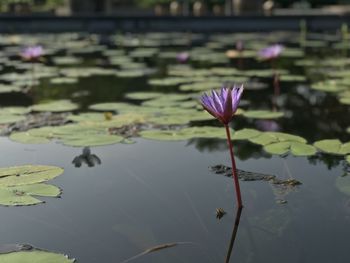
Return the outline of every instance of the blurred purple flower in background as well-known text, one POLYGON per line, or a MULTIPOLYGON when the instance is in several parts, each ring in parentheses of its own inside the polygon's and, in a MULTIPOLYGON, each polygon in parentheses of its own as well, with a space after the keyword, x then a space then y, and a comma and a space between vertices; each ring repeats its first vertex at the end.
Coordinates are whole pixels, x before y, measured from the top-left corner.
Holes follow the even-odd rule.
POLYGON ((30 61, 38 60, 43 54, 44 52, 43 47, 39 45, 35 46, 30 46, 25 48, 20 54, 23 59, 30 61))
POLYGON ((280 125, 276 122, 272 120, 260 120, 256 122, 258 128, 264 131, 280 131, 281 129, 280 125))
POLYGON ((242 52, 244 50, 244 46, 243 41, 240 40, 236 42, 236 50, 240 52, 242 52))
POLYGON ((225 125, 227 125, 231 120, 237 109, 243 90, 243 85, 238 87, 235 85, 232 87, 222 87, 220 93, 213 90, 211 96, 207 94, 204 94, 201 99, 201 103, 205 110, 225 125))
POLYGON ((279 57, 282 52, 284 48, 285 47, 279 44, 274 44, 276 45, 272 45, 260 50, 258 54, 260 58, 267 60, 271 60, 276 58, 279 57))
POLYGON ((190 56, 191 55, 187 52, 181 52, 176 55, 176 60, 180 63, 185 63, 189 60, 190 56))

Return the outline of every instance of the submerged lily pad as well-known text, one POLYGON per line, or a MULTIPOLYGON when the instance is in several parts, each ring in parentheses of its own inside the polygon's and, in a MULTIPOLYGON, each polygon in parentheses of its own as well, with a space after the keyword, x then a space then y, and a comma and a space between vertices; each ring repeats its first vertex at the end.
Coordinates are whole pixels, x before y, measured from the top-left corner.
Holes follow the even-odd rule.
POLYGON ((68 100, 59 100, 55 101, 41 104, 37 104, 32 106, 33 111, 40 111, 55 112, 59 112, 72 111, 77 109, 78 107, 78 105, 68 100))

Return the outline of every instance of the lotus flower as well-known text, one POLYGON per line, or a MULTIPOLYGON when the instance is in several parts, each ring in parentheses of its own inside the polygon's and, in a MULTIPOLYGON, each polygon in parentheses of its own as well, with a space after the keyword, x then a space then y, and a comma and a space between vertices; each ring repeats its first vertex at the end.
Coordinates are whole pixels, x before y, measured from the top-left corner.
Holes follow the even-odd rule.
POLYGON ((21 53, 21 57, 26 60, 31 61, 37 60, 39 58, 43 55, 44 51, 42 46, 38 45, 36 46, 30 46, 25 48, 21 53))
POLYGON ((185 63, 189 60, 190 56, 191 55, 187 52, 181 52, 176 55, 176 60, 180 63, 185 63))
POLYGON ((258 54, 260 58, 267 60, 271 60, 276 58, 279 57, 282 52, 284 48, 283 46, 279 44, 274 44, 276 45, 272 45, 261 50, 260 50, 258 54))
POLYGON ((235 86, 231 87, 222 87, 220 93, 213 90, 211 95, 204 94, 201 99, 201 103, 205 110, 224 124, 225 130, 226 128, 227 141, 229 148, 232 166, 232 170, 236 194, 237 203, 239 208, 243 208, 242 202, 238 176, 233 150, 230 133, 229 123, 232 119, 237 109, 243 90, 243 84, 239 87, 235 86))
POLYGON ((243 84, 239 87, 235 86, 231 87, 222 87, 220 93, 213 90, 211 95, 204 94, 201 99, 201 103, 205 110, 225 125, 227 125, 232 119, 237 109, 243 90, 243 84))

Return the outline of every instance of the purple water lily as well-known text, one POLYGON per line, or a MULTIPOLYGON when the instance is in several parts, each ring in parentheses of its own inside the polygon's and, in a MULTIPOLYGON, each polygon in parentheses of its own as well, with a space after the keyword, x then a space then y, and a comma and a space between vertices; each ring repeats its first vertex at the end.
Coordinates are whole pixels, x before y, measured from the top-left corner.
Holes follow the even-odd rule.
POLYGON ((284 50, 284 46, 283 46, 279 44, 275 44, 267 47, 261 50, 260 50, 258 54, 260 58, 267 60, 275 59, 275 58, 279 57, 283 50, 284 50))
POLYGON ((222 87, 220 93, 213 90, 211 95, 204 94, 201 99, 201 103, 205 110, 224 124, 226 130, 227 140, 229 148, 232 166, 232 170, 236 193, 237 203, 239 208, 243 208, 241 194, 239 183, 238 175, 235 161, 233 151, 232 143, 230 133, 229 123, 232 119, 237 109, 243 90, 243 85, 239 86, 234 85, 233 87, 222 87))
POLYGON ((243 84, 239 88, 235 85, 232 87, 222 87, 221 91, 220 93, 213 90, 211 95, 204 94, 201 99, 201 103, 205 110, 225 125, 227 125, 232 119, 237 109, 243 90, 243 84))
POLYGON ((21 53, 21 57, 26 60, 31 61, 37 60, 39 58, 43 55, 44 51, 42 46, 38 45, 36 46, 30 46, 25 48, 21 53))
POLYGON ((189 60, 190 56, 191 55, 187 52, 181 52, 176 55, 176 60, 180 63, 185 63, 189 60))

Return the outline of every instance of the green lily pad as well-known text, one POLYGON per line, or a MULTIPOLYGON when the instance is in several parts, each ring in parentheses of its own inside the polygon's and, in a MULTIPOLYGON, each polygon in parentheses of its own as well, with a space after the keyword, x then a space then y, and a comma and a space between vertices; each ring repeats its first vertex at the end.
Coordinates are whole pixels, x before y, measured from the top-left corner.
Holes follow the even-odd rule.
POLYGON ((108 103, 100 103, 89 106, 89 109, 100 111, 115 111, 120 112, 131 111, 135 110, 137 106, 131 104, 119 102, 112 102, 108 103))
POLYGON ((97 146, 109 145, 114 144, 121 142, 124 138, 120 136, 115 135, 101 134, 96 134, 92 135, 88 134, 78 134, 74 135, 71 135, 62 137, 61 140, 64 145, 72 146, 76 147, 97 146))
POLYGON ((28 132, 14 132, 16 133, 12 133, 9 138, 14 141, 17 142, 27 144, 43 144, 51 142, 45 137, 39 136, 35 136, 28 132))
POLYGON ((290 142, 279 142, 275 143, 272 143, 264 146, 264 150, 269 153, 278 155, 282 155, 288 153, 290 148, 290 142))
POLYGON ((273 119, 280 118, 284 116, 284 114, 283 112, 279 112, 260 110, 256 110, 252 111, 245 111, 243 114, 244 117, 258 119, 273 119))
POLYGON ((40 111, 55 112, 59 112, 72 111, 77 109, 78 107, 78 105, 68 100, 59 100, 55 101, 41 104, 37 104, 32 106, 33 111, 40 111))
POLYGON ((23 115, 28 113, 32 110, 31 109, 30 107, 26 107, 14 106, 12 107, 8 107, 0 108, 0 115, 23 115))
MULTIPOLYGON (((0 205, 9 206, 21 206, 34 205, 44 202, 32 196, 51 197, 57 197, 61 195, 61 190, 57 187, 52 185, 44 184, 31 184, 29 185, 18 186, 6 187, 0 187, 0 205)), ((1 260, 1 255, 0 258, 1 260)))
POLYGON ((315 155, 317 151, 315 147, 311 145, 306 144, 297 142, 291 142, 291 153, 295 156, 310 156, 315 155))
POLYGON ((35 165, 25 165, 23 166, 17 166, 5 168, 0 168, 0 187, 5 187, 20 186, 45 182, 54 178, 62 174, 64 169, 57 167, 53 166, 35 165))
POLYGON ((152 92, 131 92, 133 93, 128 93, 124 96, 127 98, 137 100, 145 100, 157 98, 165 95, 164 93, 152 92))
POLYGON ((324 81, 316 83, 311 85, 311 88, 317 90, 321 91, 334 93, 343 91, 347 89, 347 87, 338 81, 334 80, 326 80, 328 81, 324 81))
POLYGON ((261 132, 257 130, 253 129, 248 129, 246 128, 241 130, 235 131, 232 137, 233 140, 244 140, 249 139, 255 137, 256 137, 261 134, 261 132))
POLYGON ((349 166, 350 164, 350 155, 347 155, 346 158, 347 159, 345 159, 349 166))
POLYGON ((61 77, 57 78, 54 78, 50 79, 50 83, 53 84, 74 84, 78 82, 78 79, 77 78, 67 77, 61 77))
POLYGON ((316 148, 325 153, 337 155, 343 155, 350 154, 350 142, 343 144, 342 143, 340 140, 336 139, 326 139, 328 140, 323 140, 315 142, 314 145, 316 148))
POLYGON ((278 132, 264 132, 257 136, 248 139, 250 142, 261 145, 265 146, 273 143, 284 142, 297 142, 305 144, 306 140, 302 137, 290 134, 278 132))
POLYGON ((5 263, 72 263, 76 261, 74 259, 70 259, 66 256, 61 254, 56 254, 56 253, 39 250, 31 250, 27 251, 19 251, 7 253, 0 254, 0 262, 5 263))
POLYGON ((0 114, 0 124, 14 123, 20 121, 25 120, 25 117, 24 116, 16 115, 9 115, 5 114, 7 115, 0 114))
POLYGON ((22 92, 22 88, 19 86, 21 85, 15 84, 16 85, 12 84, 0 84, 0 93, 4 93, 17 92, 22 92))
POLYGON ((203 138, 226 139, 226 133, 222 127, 216 127, 204 126, 202 127, 193 127, 185 128, 177 130, 148 130, 140 132, 140 136, 147 139, 158 140, 172 141, 176 141, 187 140, 193 138, 203 138))

